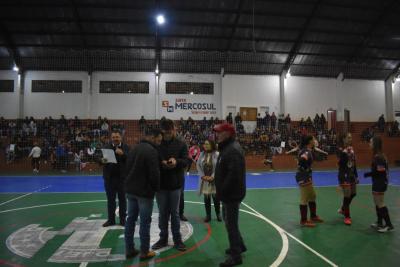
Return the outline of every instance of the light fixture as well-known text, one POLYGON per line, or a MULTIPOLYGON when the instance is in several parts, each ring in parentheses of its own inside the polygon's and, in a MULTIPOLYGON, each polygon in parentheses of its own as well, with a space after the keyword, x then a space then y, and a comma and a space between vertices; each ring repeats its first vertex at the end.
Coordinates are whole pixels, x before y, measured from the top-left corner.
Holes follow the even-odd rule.
POLYGON ((285 76, 286 79, 290 77, 291 77, 290 69, 289 68, 285 76))
POLYGON ((194 94, 193 90, 191 93, 190 91, 190 95, 194 95, 194 94))
POLYGON ((18 72, 19 70, 19 69, 16 65, 13 67, 13 71, 18 72))
POLYGON ((65 92, 63 89, 62 91, 63 95, 65 92))
POLYGON ((163 15, 161 15, 161 14, 157 16, 156 19, 158 24, 161 25, 165 23, 165 19, 163 15))
POLYGON ((155 74, 158 75, 159 73, 159 69, 157 67, 155 70, 155 74))

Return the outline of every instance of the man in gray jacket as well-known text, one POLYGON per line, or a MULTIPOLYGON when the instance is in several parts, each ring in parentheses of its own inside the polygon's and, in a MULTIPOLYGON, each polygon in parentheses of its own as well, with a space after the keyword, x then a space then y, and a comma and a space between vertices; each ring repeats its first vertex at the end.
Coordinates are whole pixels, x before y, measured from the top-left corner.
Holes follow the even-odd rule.
POLYGON ((140 258, 145 259, 151 258, 155 256, 155 252, 149 250, 150 246, 150 232, 151 218, 155 193, 160 190, 160 166, 159 155, 156 147, 161 144, 162 136, 161 131, 156 129, 146 129, 145 136, 140 142, 131 152, 128 157, 127 164, 128 173, 125 182, 125 189, 128 201, 127 214, 125 229, 126 258, 130 258, 135 257, 140 251, 134 249, 134 240, 135 225, 139 215, 140 217, 140 230, 139 232, 141 245, 140 252, 140 258))

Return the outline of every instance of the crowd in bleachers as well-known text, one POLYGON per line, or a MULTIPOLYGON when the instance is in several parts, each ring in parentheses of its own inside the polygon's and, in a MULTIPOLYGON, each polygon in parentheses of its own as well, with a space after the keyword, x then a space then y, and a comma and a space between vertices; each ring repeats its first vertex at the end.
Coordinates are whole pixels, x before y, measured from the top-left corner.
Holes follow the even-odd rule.
POLYGON ((77 170, 81 170, 85 162, 91 161, 108 140, 109 131, 116 129, 124 133, 124 126, 119 124, 110 124, 107 118, 98 117, 97 120, 84 121, 76 117, 72 119, 67 119, 63 115, 58 119, 54 119, 50 117, 38 120, 32 117, 23 119, 11 120, 6 120, 0 117, 0 127, 1 147, 5 154, 6 163, 17 161, 28 156, 35 142, 41 149, 41 159, 46 163, 50 163, 54 169, 64 171, 67 169, 70 162, 74 162, 77 170))
MULTIPOLYGON (((49 164, 55 169, 65 171, 69 164, 75 164, 77 170, 81 170, 85 163, 93 161, 101 154, 100 148, 109 141, 109 132, 115 129, 119 130, 124 136, 125 126, 121 123, 112 123, 105 118, 100 117, 96 120, 82 120, 77 117, 69 119, 62 115, 58 120, 49 117, 39 121, 32 117, 23 119, 11 120, 0 119, 0 145, 8 163, 26 158, 29 154, 35 142, 42 150, 41 157, 42 161, 49 164)), ((238 139, 247 154, 262 155, 269 151, 273 154, 281 153, 294 147, 300 142, 301 136, 311 133, 317 137, 319 148, 331 154, 336 152, 336 131, 327 129, 325 115, 316 114, 314 118, 308 117, 297 122, 292 122, 290 115, 280 116, 266 112, 263 116, 258 115, 252 131, 245 130, 240 114, 229 114, 224 120, 235 125, 238 139)), ((189 147, 200 147, 205 140, 214 139, 213 127, 223 121, 218 118, 205 118, 201 120, 194 120, 190 118, 176 121, 178 135, 185 140, 189 147)), ((397 121, 386 125, 383 114, 376 123, 362 132, 362 140, 368 140, 377 132, 386 132, 390 136, 400 136, 399 125, 397 121)), ((138 122, 139 129, 133 129, 130 134, 139 136, 142 131, 149 127, 158 127, 160 121, 147 121, 143 116, 138 122)))
POLYGON ((361 137, 363 141, 368 142, 374 135, 379 134, 386 133, 388 137, 400 137, 400 135, 399 122, 396 120, 392 122, 388 123, 386 123, 384 116, 385 115, 381 115, 375 123, 374 123, 369 127, 363 130, 361 134, 361 137))

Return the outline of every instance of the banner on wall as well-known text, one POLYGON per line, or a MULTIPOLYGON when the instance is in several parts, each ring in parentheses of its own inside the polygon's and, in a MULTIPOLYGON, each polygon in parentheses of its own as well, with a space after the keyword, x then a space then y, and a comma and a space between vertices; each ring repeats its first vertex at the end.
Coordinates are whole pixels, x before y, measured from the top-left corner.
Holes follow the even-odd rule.
POLYGON ((190 116, 194 119, 200 119, 204 117, 217 117, 219 109, 216 102, 211 99, 200 99, 185 97, 177 97, 175 98, 167 98, 161 99, 161 116, 169 117, 173 119, 182 117, 186 119, 186 118, 190 116))

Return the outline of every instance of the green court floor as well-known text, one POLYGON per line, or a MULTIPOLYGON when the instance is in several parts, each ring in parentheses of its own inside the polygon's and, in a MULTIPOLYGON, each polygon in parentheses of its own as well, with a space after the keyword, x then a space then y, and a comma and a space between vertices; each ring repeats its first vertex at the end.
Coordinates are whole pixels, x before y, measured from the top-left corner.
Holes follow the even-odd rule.
MULTIPOLYGON (((21 194, 0 194, 0 266, 146 266, 217 266, 224 258, 224 251, 228 243, 223 223, 213 220, 209 225, 202 222, 204 211, 201 198, 194 192, 185 192, 186 212, 193 232, 185 242, 189 249, 184 253, 171 249, 162 252, 151 262, 141 262, 137 259, 127 261, 117 258, 124 254, 123 229, 117 227, 103 232, 104 236, 88 233, 95 228, 80 229, 81 233, 74 233, 74 229, 65 231, 66 226, 75 220, 82 220, 87 223, 93 220, 104 220, 106 211, 105 195, 101 193, 41 193, 29 195, 8 203, 3 203, 23 195, 21 194), (92 247, 86 245, 96 239, 100 245, 95 252, 92 247), (91 255, 88 261, 75 262, 82 255, 91 255), (77 249, 70 241, 71 235, 76 235, 77 249)), ((298 200, 299 196, 297 188, 279 189, 259 189, 249 190, 240 215, 240 228, 248 249, 243 258, 243 266, 297 266, 400 266, 400 191, 400 187, 391 186, 387 195, 387 202, 396 231, 380 235, 368 226, 376 219, 370 193, 370 186, 359 186, 357 196, 352 206, 353 225, 349 227, 342 224, 342 217, 336 213, 340 203, 340 195, 335 187, 317 187, 317 200, 319 215, 326 221, 313 229, 299 228, 298 200)))

